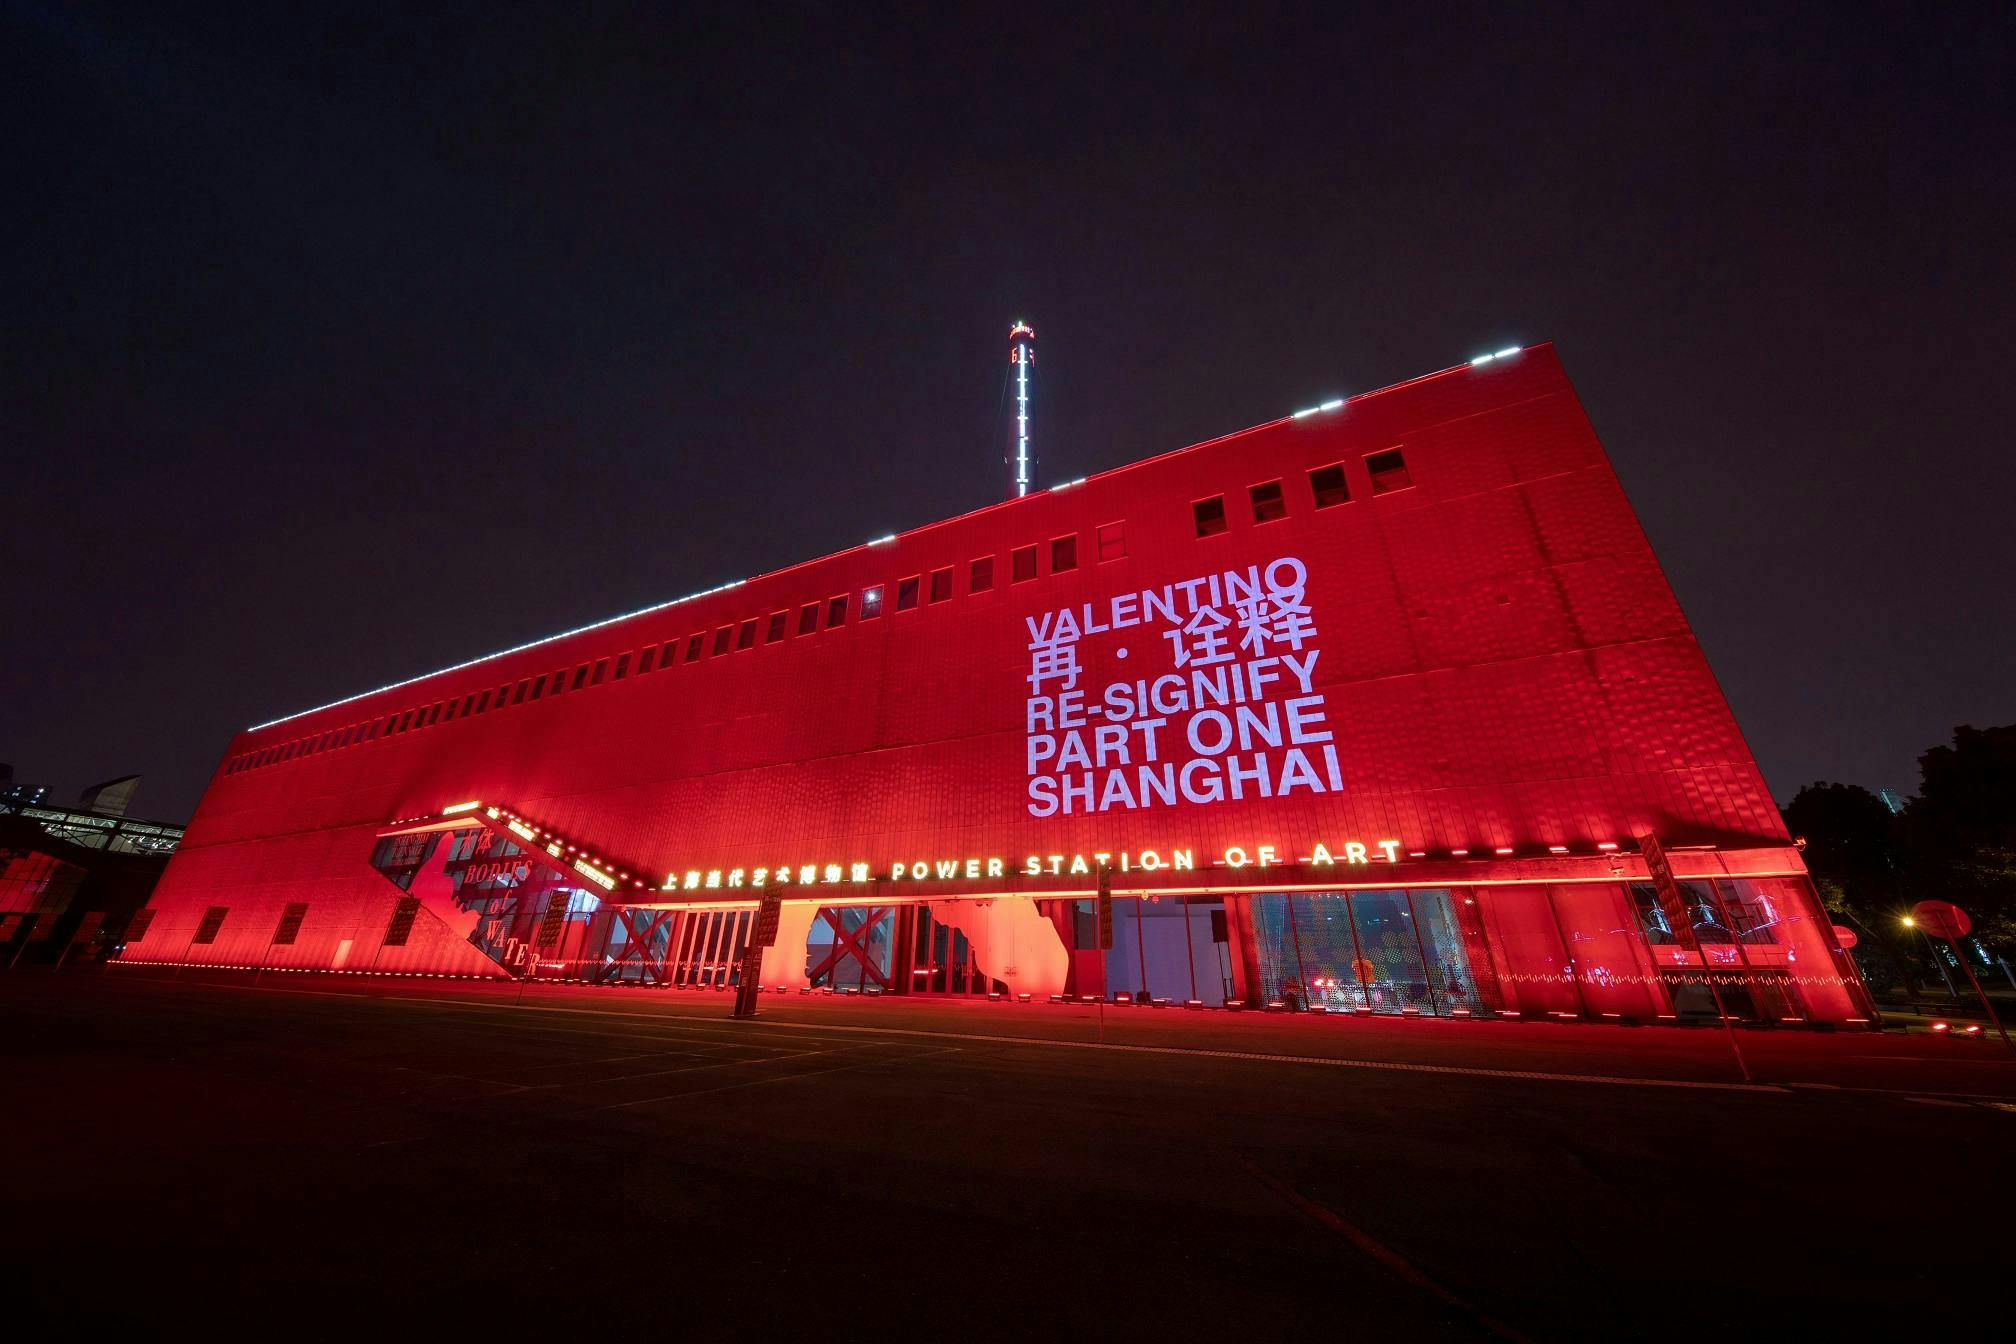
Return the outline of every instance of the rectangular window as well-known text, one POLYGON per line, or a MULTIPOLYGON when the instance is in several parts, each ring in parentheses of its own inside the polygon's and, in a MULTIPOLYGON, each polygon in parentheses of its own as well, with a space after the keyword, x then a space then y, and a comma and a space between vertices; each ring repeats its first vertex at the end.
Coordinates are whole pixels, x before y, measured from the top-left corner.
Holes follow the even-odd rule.
POLYGON ((861 609, 861 619, 865 620, 880 617, 882 604, 882 590, 879 586, 865 589, 862 594, 861 609))
POLYGON ((407 896, 399 899, 384 938, 383 946, 404 946, 409 939, 420 905, 419 898, 407 896))
POLYGON ((815 602, 806 604, 802 607, 799 616, 797 634, 801 636, 815 632, 818 628, 819 604, 815 602))
POLYGON ((898 594, 896 605, 897 610, 909 610, 917 607, 920 581, 916 575, 899 581, 898 594))
POLYGON ((1223 495, 1193 502, 1193 516, 1196 536, 1200 538, 1225 532, 1227 525, 1223 495))
POLYGON ((766 634, 766 642, 773 643, 781 641, 785 636, 787 629, 788 613, 780 611, 772 614, 769 619, 766 634))
POLYGON ((1077 568, 1076 549, 1076 533, 1056 538, 1051 543, 1051 560, 1050 569, 1053 574, 1071 570, 1077 568))
POLYGON ((491 691, 485 690, 478 695, 475 712, 480 713, 486 712, 491 698, 491 691))
POLYGON ((988 556, 975 559, 971 563, 969 573, 969 593, 977 593, 991 590, 993 583, 993 556, 988 556))
MULTIPOLYGON (((457 703, 451 700, 446 702, 442 715, 442 722, 451 721, 456 715, 457 703)), ((318 749, 327 749, 329 742, 326 736, 318 749)))
POLYGON ((546 685, 546 679, 543 675, 539 677, 530 679, 530 701, 538 701, 544 692, 546 685))
POLYGON ((474 692, 466 695, 461 705, 461 712, 465 717, 472 712, 477 698, 474 692))
POLYGON ((1037 549, 1034 545, 1015 549, 1011 555, 1011 581, 1017 583, 1032 580, 1037 576, 1037 549))
POLYGON ((675 638, 665 642, 659 652, 658 666, 660 670, 666 670, 672 666, 677 656, 680 643, 679 639, 675 638))
POLYGON ((686 648, 685 659, 688 663, 696 661, 702 656, 705 638, 705 632, 699 632, 691 635, 688 640, 686 648))
POLYGON ((294 944, 308 908, 307 903, 287 903, 278 924, 273 938, 273 944, 282 946, 294 944))
POLYGON ((944 602, 952 597, 952 571, 949 567, 931 572, 928 601, 932 603, 944 602))
POLYGON ((1366 465, 1372 481, 1372 494, 1377 496, 1411 487, 1411 479, 1401 451, 1398 447, 1366 456, 1366 465))
MULTIPOLYGON (((566 689, 568 670, 563 668, 557 670, 553 675, 550 693, 558 695, 566 689)), ((586 671, 585 663, 582 668, 582 673, 586 671)), ((577 680, 577 689, 579 684, 577 680)))
POLYGON ((425 721, 425 726, 431 726, 439 720, 444 705, 437 703, 429 708, 425 721))
MULTIPOLYGON (((590 671, 590 664, 584 663, 578 667, 573 678, 572 689, 579 690, 586 684, 590 671)), ((560 688, 556 686, 556 690, 560 688)))
POLYGON ((736 647, 738 651, 752 648, 755 642, 757 621, 752 618, 743 622, 737 630, 736 647))
POLYGON ((1097 532, 1098 562, 1103 563, 1125 557, 1126 553, 1123 524, 1119 521, 1098 526, 1097 532))
POLYGON ((830 629, 846 624, 848 611, 848 598, 845 594, 831 598, 827 605, 826 627, 830 629))
POLYGON ((1249 497, 1254 522, 1258 524, 1277 520, 1287 516, 1281 481, 1276 480, 1254 485, 1249 488, 1249 497))
POLYGON ((612 680, 623 680, 628 674, 631 655, 627 653, 617 656, 612 673, 612 680))
POLYGON ((213 944, 228 912, 228 906, 209 906, 206 910, 192 939, 192 945, 206 945, 213 944))
POLYGON ((596 661, 593 670, 589 684, 592 686, 601 684, 606 678, 610 660, 604 657, 596 661))
POLYGON ((1350 494, 1342 464, 1333 464, 1311 470, 1308 475, 1316 508, 1323 509, 1350 502, 1350 494))
POLYGON ((645 675, 653 670, 657 646, 646 646, 637 653, 636 675, 645 675))
POLYGON ((717 629, 712 648, 712 656, 719 656, 726 653, 729 649, 734 636, 734 627, 725 625, 717 629))

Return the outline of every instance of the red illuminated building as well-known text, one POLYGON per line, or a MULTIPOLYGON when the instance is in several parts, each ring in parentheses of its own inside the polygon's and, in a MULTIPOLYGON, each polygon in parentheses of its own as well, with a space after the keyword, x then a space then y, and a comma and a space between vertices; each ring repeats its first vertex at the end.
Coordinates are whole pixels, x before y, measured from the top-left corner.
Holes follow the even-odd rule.
POLYGON ((1550 345, 1445 371, 276 721, 233 740, 125 958, 323 972, 466 975, 719 987, 736 980, 760 893, 782 894, 780 936, 761 960, 762 987, 899 994, 1101 995, 1430 1015, 1865 1022, 1868 1004, 1696 641, 1550 345), (1100 867, 1110 875, 1112 948, 1100 950, 1100 867))

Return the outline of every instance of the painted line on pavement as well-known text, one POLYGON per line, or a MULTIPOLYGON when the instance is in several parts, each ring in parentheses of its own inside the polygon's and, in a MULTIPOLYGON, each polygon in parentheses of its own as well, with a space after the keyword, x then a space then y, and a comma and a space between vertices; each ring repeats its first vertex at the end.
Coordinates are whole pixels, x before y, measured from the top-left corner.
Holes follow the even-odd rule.
MULTIPOLYGON (((1777 1085, 1531 1071, 1240 1051, 1208 1050, 1184 1047, 1057 1040, 1046 1038, 922 1030, 849 1024, 809 1024, 745 1018, 750 1026, 776 1031, 839 1032, 981 1042, 1010 1045, 1308 1065, 1312 1066, 1510 1080, 1596 1084, 1691 1090, 1728 1091, 1790 1095, 1790 1090, 1777 1085)), ((532 1011, 645 1020, 666 1024, 675 1015, 542 1005, 519 1006, 428 996, 382 996, 388 1000, 422 1005, 486 1008, 509 1013, 532 1011)), ((283 993, 317 992, 274 990, 283 993)))

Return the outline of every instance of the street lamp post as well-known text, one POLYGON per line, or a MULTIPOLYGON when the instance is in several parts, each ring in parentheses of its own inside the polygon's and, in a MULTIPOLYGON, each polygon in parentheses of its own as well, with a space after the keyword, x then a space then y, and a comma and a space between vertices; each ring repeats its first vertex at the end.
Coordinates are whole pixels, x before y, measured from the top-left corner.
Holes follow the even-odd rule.
POLYGON ((1971 967, 1959 950, 1958 940, 1971 930, 1971 922, 1960 908, 1944 901, 1924 901, 1914 907, 1913 914, 1905 917, 1904 922, 1910 927, 1920 927, 1930 941, 1935 930, 1947 941, 1981 1003, 1990 1022, 1996 1029, 2005 1046, 2016 1051, 2016 1043, 2012 1041, 1971 967))

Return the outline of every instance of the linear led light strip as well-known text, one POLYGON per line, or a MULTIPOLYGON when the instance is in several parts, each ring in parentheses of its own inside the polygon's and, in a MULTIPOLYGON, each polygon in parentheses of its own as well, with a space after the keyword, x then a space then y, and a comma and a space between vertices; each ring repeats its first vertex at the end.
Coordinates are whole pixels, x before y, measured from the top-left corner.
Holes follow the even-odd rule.
POLYGON ((739 579, 707 589, 524 643, 364 692, 252 726, 246 731, 258 731, 301 717, 346 704, 525 650, 743 586, 748 580, 739 579))

